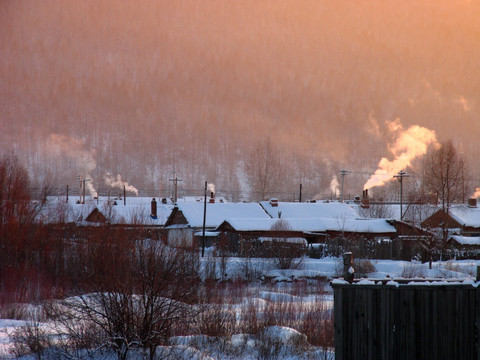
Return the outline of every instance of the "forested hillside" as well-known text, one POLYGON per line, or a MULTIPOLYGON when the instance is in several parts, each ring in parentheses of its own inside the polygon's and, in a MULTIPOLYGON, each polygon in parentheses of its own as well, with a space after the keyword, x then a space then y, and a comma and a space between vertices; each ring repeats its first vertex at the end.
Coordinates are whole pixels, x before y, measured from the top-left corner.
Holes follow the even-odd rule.
MULTIPOLYGON (((157 189, 166 194, 170 193, 172 172, 176 170, 184 190, 201 190, 205 180, 215 184, 217 190, 237 194, 248 191, 246 171, 252 148, 269 138, 282 170, 278 193, 296 193, 301 182, 310 194, 328 193, 332 178, 342 168, 368 173, 375 171, 381 156, 391 156, 388 151, 392 136, 384 122, 399 118, 404 127, 419 125, 435 131, 439 140, 451 139, 466 157, 474 178, 480 178, 476 156, 479 152, 480 118, 480 2, 455 0, 425 1, 331 1, 327 0, 275 1, 153 1, 122 1, 112 0, 78 1, 50 0, 34 2, 17 0, 0 2, 0 148, 5 151, 14 150, 37 183, 76 184, 77 175, 90 176, 96 188, 106 187, 104 178, 107 173, 118 175, 140 189, 157 189)), ((358 193, 368 177, 364 174, 351 174, 345 192, 358 193)))

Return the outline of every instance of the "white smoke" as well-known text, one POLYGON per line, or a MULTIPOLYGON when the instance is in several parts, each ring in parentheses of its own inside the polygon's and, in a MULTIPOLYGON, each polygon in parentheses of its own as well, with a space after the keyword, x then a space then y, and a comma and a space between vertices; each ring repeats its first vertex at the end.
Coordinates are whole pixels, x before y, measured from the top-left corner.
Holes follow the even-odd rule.
POLYGON ((480 198, 480 187, 477 187, 475 190, 475 192, 472 197, 473 198, 480 198))
POLYGON ((397 174, 400 170, 404 170, 411 165, 412 161, 418 157, 426 154, 429 145, 439 146, 437 141, 435 132, 424 127, 414 125, 405 130, 402 125, 400 119, 396 119, 395 121, 387 122, 388 129, 394 136, 395 140, 393 144, 388 147, 394 158, 392 161, 384 157, 380 161, 377 169, 364 186, 365 190, 377 186, 382 186, 389 181, 394 180, 393 175, 397 174))
POLYGON ((213 192, 215 195, 215 185, 212 183, 208 183, 207 186, 207 188, 209 192, 213 192))
POLYGON ((465 112, 469 112, 472 108, 472 106, 470 102, 463 96, 459 96, 455 101, 456 103, 460 104, 460 105, 465 112))
POLYGON ((335 194, 336 197, 340 185, 339 183, 336 175, 334 175, 330 183, 329 188, 331 193, 335 194))
MULTIPOLYGON (((95 149, 88 149, 82 141, 60 134, 51 134, 47 140, 47 146, 53 154, 59 156, 64 156, 68 157, 72 164, 77 170, 79 173, 80 177, 91 178, 90 174, 96 167, 95 154, 96 156, 95 149)), ((91 180, 84 183, 91 196, 96 196, 97 194, 91 180)))
POLYGON ((124 186, 126 191, 135 193, 136 196, 138 196, 138 189, 131 185, 127 182, 122 180, 124 179, 122 177, 119 173, 115 178, 111 173, 107 173, 104 177, 105 184, 114 188, 124 189, 124 186))

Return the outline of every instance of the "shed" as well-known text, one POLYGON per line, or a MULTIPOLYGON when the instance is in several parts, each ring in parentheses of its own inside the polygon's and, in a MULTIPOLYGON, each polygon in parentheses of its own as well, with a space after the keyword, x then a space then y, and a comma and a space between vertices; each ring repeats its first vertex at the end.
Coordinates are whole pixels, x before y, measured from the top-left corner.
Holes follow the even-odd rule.
POLYGON ((106 218, 104 214, 96 207, 95 207, 85 219, 86 222, 93 223, 105 223, 107 219, 106 218))
POLYGON ((332 285, 334 292, 335 351, 336 359, 358 359, 371 360, 382 359, 399 360, 422 359, 477 359, 480 352, 480 341, 477 335, 480 331, 480 287, 471 280, 448 282, 443 279, 417 281, 405 279, 395 281, 388 279, 384 281, 374 280, 363 280, 351 284, 342 280, 333 280, 332 285))

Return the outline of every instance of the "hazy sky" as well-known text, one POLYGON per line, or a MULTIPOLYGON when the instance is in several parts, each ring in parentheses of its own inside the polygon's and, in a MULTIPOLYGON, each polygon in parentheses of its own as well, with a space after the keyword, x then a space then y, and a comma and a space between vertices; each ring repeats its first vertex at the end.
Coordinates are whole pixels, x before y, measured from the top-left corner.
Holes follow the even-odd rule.
MULTIPOLYGON (((177 161, 186 162, 204 152, 216 163, 232 163, 254 142, 269 137, 297 162, 320 161, 335 170, 345 166, 373 172, 382 156, 393 160, 391 147, 397 139, 388 127, 391 122, 400 121, 405 130, 416 125, 434 132, 439 141, 451 138, 471 159, 479 150, 480 114, 480 1, 326 1, 124 1, 110 0, 80 1, 49 0, 45 1, 0 1, 0 122, 3 129, 0 138, 1 148, 27 152, 20 156, 30 165, 47 159, 47 155, 31 155, 45 151, 50 135, 66 136, 95 152, 103 171, 141 171, 115 157, 127 149, 132 162, 143 162, 149 153, 157 164, 168 166, 177 161), (33 139, 26 146, 25 138, 33 139)), ((208 159, 198 159, 215 172, 208 159)))

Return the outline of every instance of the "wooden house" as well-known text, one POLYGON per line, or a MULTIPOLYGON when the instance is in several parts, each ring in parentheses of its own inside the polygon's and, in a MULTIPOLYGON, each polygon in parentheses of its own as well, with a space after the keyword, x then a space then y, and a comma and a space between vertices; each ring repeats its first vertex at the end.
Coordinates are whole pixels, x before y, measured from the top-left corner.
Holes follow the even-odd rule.
POLYGON ((468 205, 463 204, 457 205, 452 205, 447 212, 440 208, 431 216, 422 223, 422 227, 434 229, 443 227, 443 224, 446 224, 448 229, 451 229, 461 235, 466 236, 480 236, 480 208, 478 208, 475 201, 470 201, 468 205))
MULTIPOLYGON (((203 230, 204 206, 204 202, 183 202, 176 205, 172 211, 165 224, 165 229, 168 231, 167 240, 169 244, 180 246, 190 246, 198 244, 197 240, 203 230)), ((258 203, 209 203, 206 204, 205 223, 205 230, 215 237, 215 229, 227 218, 232 219, 245 218, 271 220, 270 216, 266 213, 258 203)), ((211 239, 209 242, 215 241, 211 239)))

